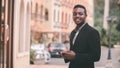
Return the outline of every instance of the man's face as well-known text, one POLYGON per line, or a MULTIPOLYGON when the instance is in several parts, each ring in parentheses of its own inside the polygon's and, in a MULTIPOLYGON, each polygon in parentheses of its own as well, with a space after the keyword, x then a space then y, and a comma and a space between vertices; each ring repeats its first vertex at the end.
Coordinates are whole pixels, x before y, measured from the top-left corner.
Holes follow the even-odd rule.
POLYGON ((85 13, 85 10, 82 8, 78 8, 80 7, 73 9, 73 19, 76 24, 80 24, 81 22, 85 21, 85 20, 87 16, 85 13))

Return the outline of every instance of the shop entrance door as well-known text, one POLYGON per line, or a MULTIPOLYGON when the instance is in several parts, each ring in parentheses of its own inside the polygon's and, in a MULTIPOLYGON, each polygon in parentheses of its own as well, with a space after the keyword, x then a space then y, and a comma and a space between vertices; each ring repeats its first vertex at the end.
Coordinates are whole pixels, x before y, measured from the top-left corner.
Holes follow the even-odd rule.
POLYGON ((14 4, 14 0, 0 0, 0 68, 13 68, 13 53, 12 49, 13 51, 13 45, 12 47, 13 44, 13 40, 12 42, 13 38, 13 16, 14 6, 13 8, 14 4))

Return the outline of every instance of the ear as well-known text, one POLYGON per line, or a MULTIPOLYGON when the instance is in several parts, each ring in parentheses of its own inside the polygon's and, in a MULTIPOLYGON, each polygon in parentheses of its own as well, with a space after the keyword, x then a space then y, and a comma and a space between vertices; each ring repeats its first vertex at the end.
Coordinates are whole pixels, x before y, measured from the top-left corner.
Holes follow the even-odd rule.
POLYGON ((85 15, 85 18, 87 18, 87 15, 85 15))

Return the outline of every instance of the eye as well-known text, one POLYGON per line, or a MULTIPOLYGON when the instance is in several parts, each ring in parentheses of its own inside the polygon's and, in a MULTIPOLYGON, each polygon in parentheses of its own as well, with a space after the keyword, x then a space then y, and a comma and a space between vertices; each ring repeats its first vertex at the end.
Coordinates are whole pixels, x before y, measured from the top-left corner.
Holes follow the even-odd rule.
POLYGON ((73 16, 76 16, 77 14, 81 16, 82 15, 83 15, 85 14, 80 12, 76 13, 78 12, 73 12, 73 16))
POLYGON ((73 12, 73 16, 76 16, 78 14, 75 12, 73 12))
POLYGON ((77 14, 81 15, 85 15, 83 13, 80 12, 77 14))

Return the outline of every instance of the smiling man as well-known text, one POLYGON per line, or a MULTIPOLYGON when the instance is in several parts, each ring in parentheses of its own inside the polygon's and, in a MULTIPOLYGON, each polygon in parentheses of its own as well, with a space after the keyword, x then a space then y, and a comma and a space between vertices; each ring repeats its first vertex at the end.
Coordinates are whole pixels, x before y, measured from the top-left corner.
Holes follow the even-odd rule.
POLYGON ((87 13, 86 8, 82 5, 78 5, 80 4, 76 5, 75 5, 73 9, 73 19, 76 25, 75 29, 71 32, 70 37, 70 50, 65 52, 60 52, 61 55, 64 59, 66 63, 69 62, 70 62, 69 67, 70 68, 94 68, 94 62, 99 61, 101 53, 100 41, 100 37, 98 31, 93 28, 94 27, 89 26, 87 22, 86 21, 87 13))

